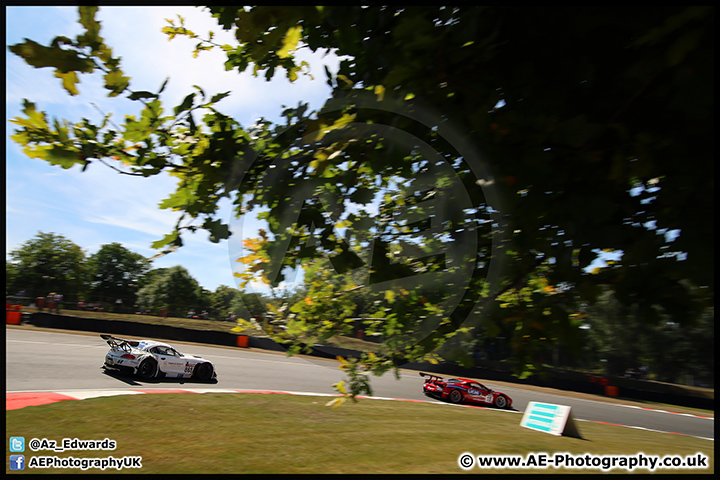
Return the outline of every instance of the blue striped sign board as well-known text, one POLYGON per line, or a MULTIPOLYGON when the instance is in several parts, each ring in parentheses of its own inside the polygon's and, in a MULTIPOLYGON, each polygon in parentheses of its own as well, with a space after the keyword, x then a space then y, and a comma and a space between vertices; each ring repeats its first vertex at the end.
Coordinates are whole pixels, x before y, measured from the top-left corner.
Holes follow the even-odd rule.
POLYGON ((571 407, 538 402, 529 402, 522 419, 521 426, 531 429, 547 433, 558 436, 563 435, 581 438, 572 416, 571 407))

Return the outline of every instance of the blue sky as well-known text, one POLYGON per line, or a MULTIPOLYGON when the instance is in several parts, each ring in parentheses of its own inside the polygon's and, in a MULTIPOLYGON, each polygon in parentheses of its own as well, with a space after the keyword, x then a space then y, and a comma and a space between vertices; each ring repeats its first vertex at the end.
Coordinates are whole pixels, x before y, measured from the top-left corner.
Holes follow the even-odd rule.
MULTIPOLYGON (((171 231, 178 218, 176 213, 159 209, 158 204, 174 191, 177 180, 165 175, 148 178, 123 176, 96 162, 83 173, 78 166, 65 170, 38 159, 28 159, 9 137, 16 126, 7 120, 21 115, 23 98, 28 98, 51 117, 78 121, 84 117, 96 122, 102 117, 93 104, 120 124, 125 114, 137 114, 140 104, 121 98, 108 99, 102 87, 100 75, 80 77, 80 95, 71 98, 62 88, 50 69, 34 69, 6 49, 6 255, 41 232, 61 234, 93 255, 104 244, 116 242, 148 258, 158 253, 149 246, 171 231)), ((205 52, 197 58, 191 57, 195 42, 181 37, 171 41, 160 31, 168 19, 177 19, 177 13, 185 17, 186 26, 202 36, 212 29, 220 43, 229 42, 228 34, 220 29, 207 12, 195 7, 102 7, 97 16, 102 26, 101 34, 116 56, 122 57, 122 69, 132 78, 131 87, 135 90, 158 91, 164 80, 171 78, 161 97, 167 110, 178 103, 198 85, 209 95, 232 90, 231 95, 220 102, 217 107, 247 127, 260 117, 279 122, 282 105, 295 106, 300 101, 309 102, 311 110, 320 108, 329 94, 323 63, 335 72, 339 60, 332 56, 313 55, 306 49, 297 51, 298 58, 310 62, 313 79, 303 75, 294 83, 287 82, 281 71, 271 83, 247 73, 227 72, 223 69, 224 56, 219 52, 205 52)), ((182 265, 206 289, 213 291, 220 285, 236 286, 228 241, 212 244, 205 232, 184 235, 185 245, 177 251, 153 261, 154 268, 182 265)), ((73 38, 81 32, 76 7, 6 7, 6 45, 21 43, 25 37, 46 45, 57 35, 73 38)), ((221 204, 220 219, 230 223, 231 211, 228 202, 221 204)), ((259 225, 244 220, 243 234, 259 225)))

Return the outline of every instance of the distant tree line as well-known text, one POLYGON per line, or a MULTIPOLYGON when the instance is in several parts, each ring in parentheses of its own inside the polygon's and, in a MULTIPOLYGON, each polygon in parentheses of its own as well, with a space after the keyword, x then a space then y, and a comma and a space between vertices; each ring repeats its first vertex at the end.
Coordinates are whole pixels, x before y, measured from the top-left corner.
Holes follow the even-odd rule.
POLYGON ((162 313, 172 317, 185 317, 191 310, 199 316, 206 312, 207 319, 224 320, 234 317, 245 318, 264 315, 266 298, 261 295, 240 292, 237 288, 221 285, 213 292, 203 288, 184 267, 152 268, 152 263, 141 255, 131 251, 119 243, 104 244, 95 253, 88 255, 82 248, 63 236, 53 233, 40 233, 11 252, 6 263, 6 296, 10 299, 21 299, 25 304, 35 303, 38 297, 46 298, 51 292, 63 294, 63 309, 92 309, 101 308, 105 311, 119 313, 134 313, 143 312, 158 315, 162 313))

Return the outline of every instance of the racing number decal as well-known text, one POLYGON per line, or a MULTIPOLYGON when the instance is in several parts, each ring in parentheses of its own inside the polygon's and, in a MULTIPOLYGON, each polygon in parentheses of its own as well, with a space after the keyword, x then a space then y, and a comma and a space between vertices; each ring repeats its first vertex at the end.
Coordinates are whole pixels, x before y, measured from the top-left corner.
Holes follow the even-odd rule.
POLYGON ((189 363, 186 363, 185 368, 185 373, 188 374, 192 373, 193 369, 193 365, 192 367, 189 363))

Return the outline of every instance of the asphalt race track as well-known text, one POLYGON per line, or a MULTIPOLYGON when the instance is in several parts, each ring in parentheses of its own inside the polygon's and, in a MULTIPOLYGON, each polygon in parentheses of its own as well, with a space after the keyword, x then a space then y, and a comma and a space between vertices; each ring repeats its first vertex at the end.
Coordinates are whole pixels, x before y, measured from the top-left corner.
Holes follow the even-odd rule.
MULTIPOLYGON (((148 381, 108 374, 100 367, 109 348, 98 334, 75 334, 6 326, 6 392, 41 392, 83 390, 187 389, 192 388, 254 390, 273 390, 335 394, 332 384, 345 378, 336 361, 307 357, 288 357, 278 352, 169 342, 182 353, 203 356, 215 364, 218 376, 217 384, 200 383, 186 380, 168 379, 148 381)), ((508 394, 513 400, 513 409, 522 413, 530 400, 570 406, 575 419, 629 426, 714 440, 714 419, 647 408, 606 403, 600 400, 571 398, 554 389, 551 393, 540 393, 523 389, 522 386, 498 386, 490 382, 482 382, 490 387, 508 394)), ((399 381, 392 373, 372 378, 373 396, 424 401, 429 400, 421 391, 422 379, 416 371, 402 370, 399 381)))

